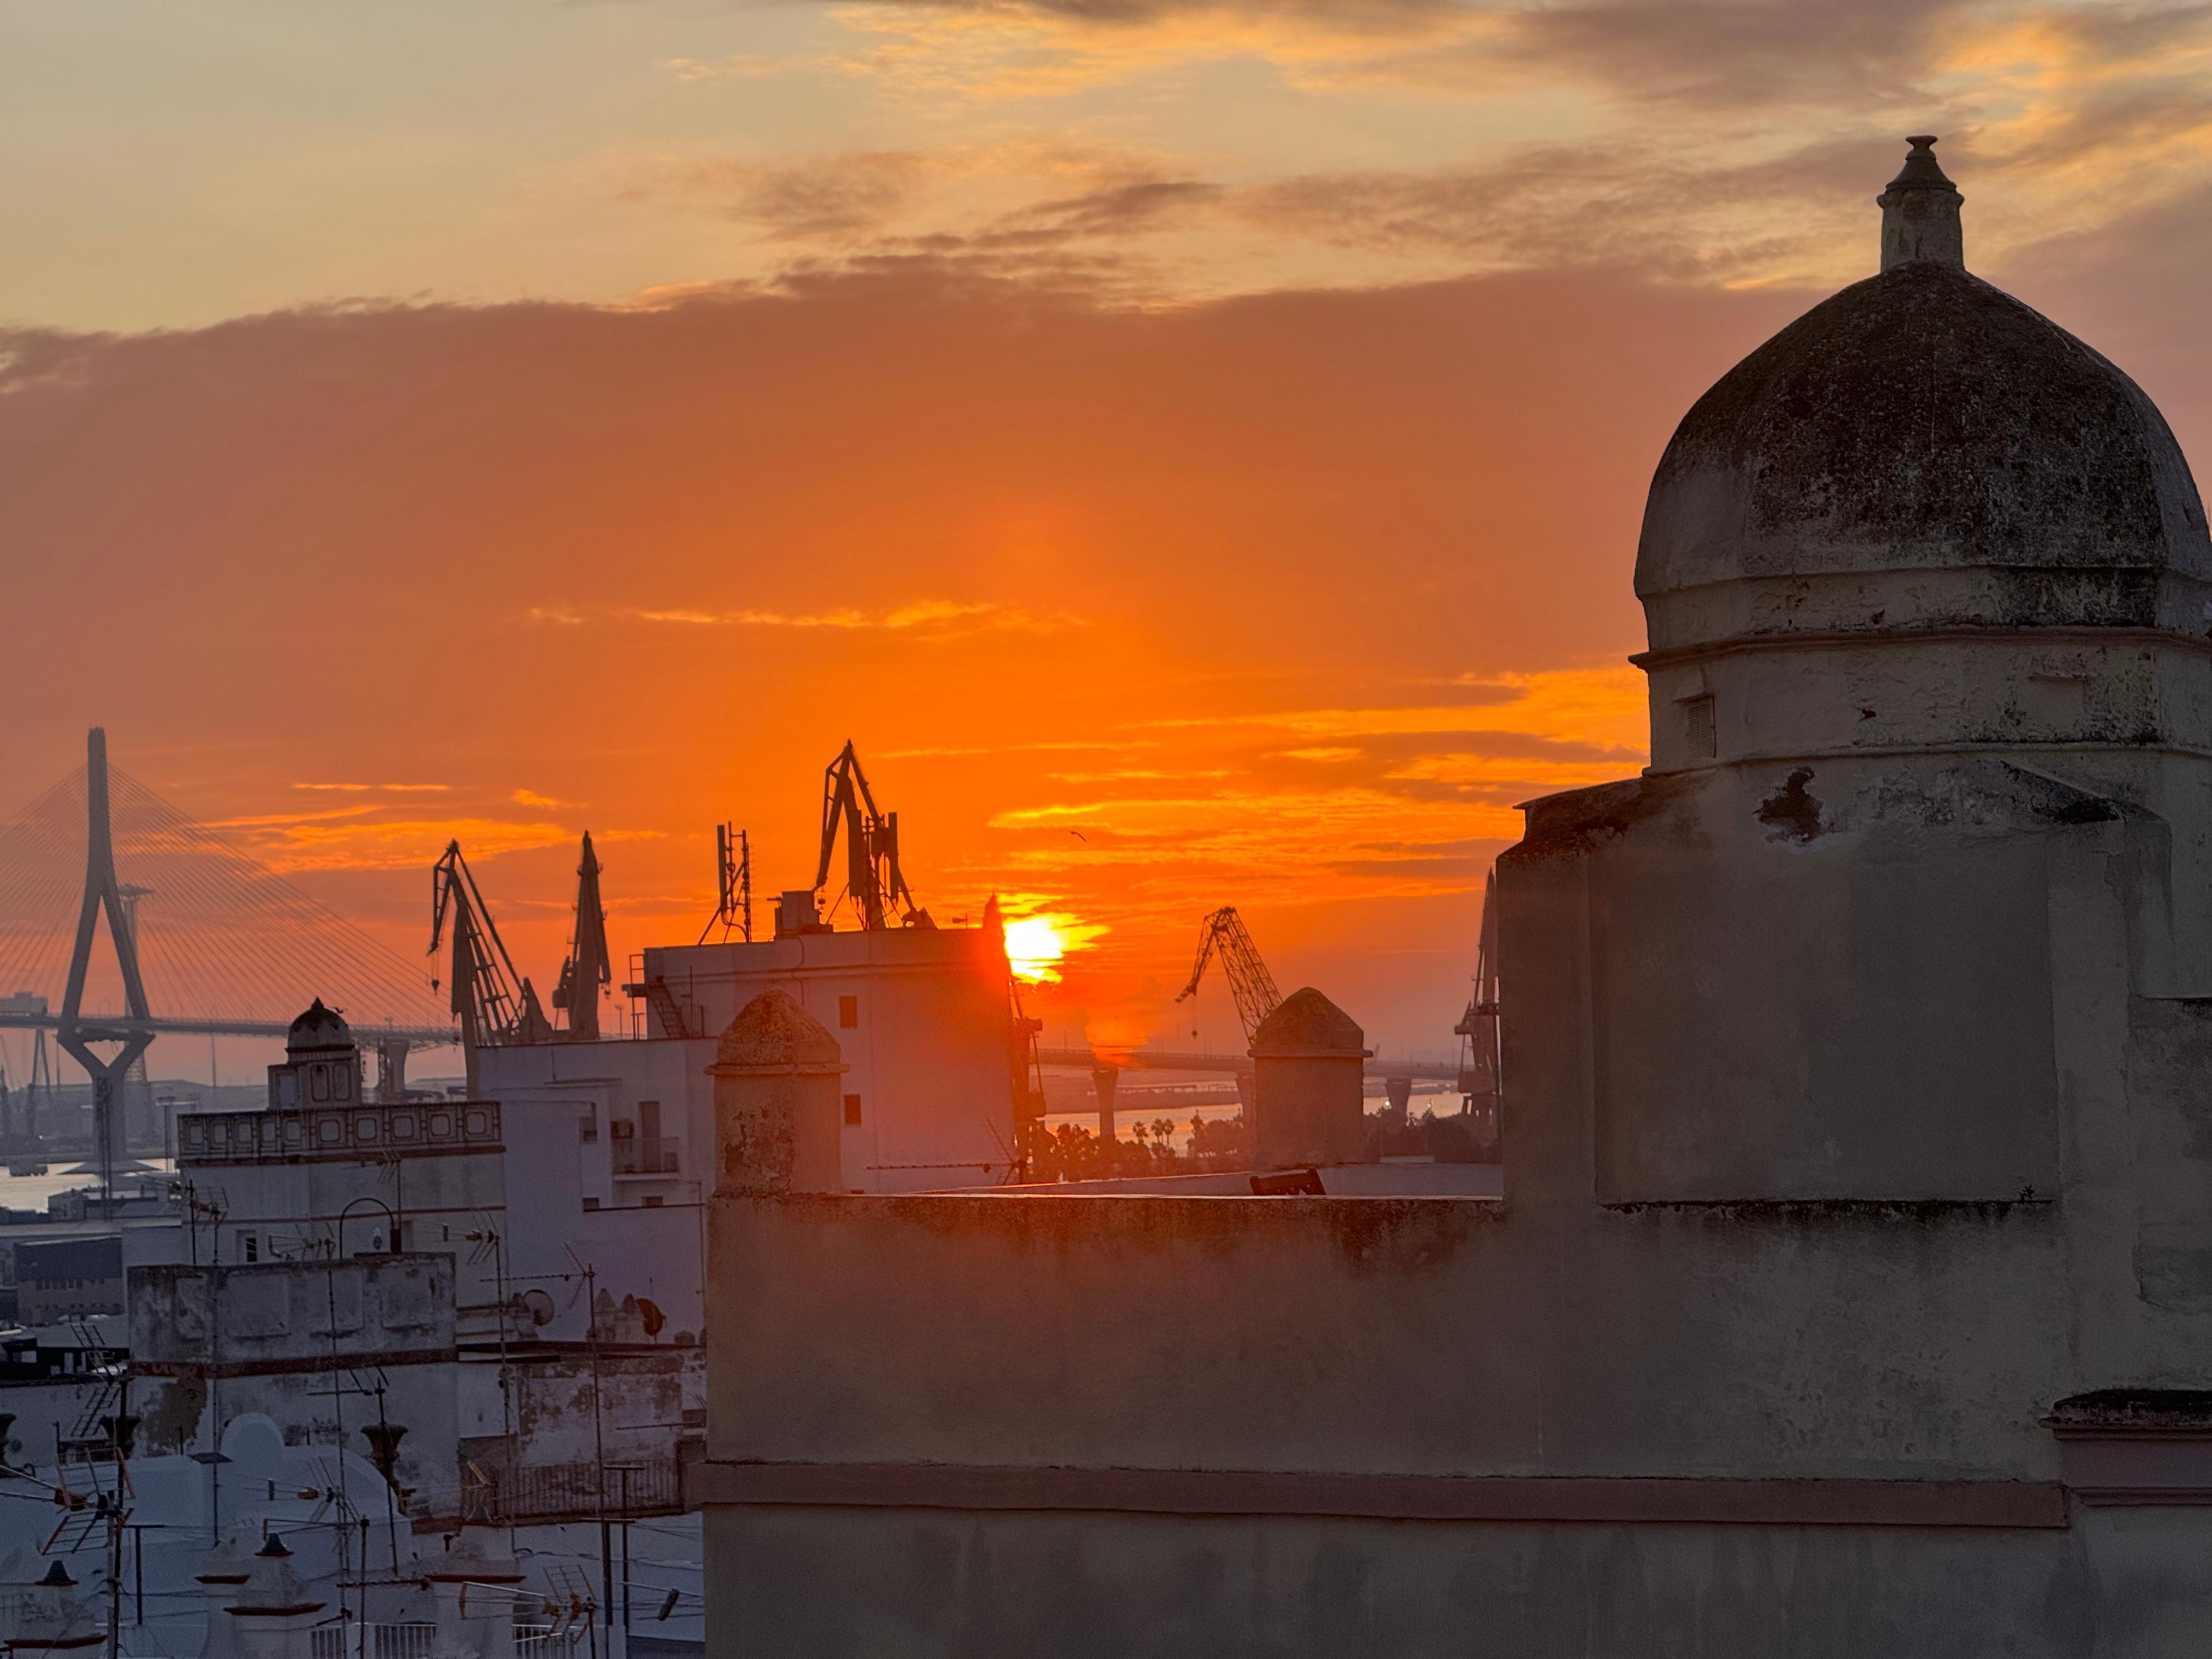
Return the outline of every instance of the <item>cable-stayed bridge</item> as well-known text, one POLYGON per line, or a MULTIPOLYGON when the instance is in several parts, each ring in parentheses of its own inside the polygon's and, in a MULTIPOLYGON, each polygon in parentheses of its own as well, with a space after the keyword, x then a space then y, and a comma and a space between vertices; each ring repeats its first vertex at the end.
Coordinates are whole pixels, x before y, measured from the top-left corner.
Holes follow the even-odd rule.
POLYGON ((86 763, 0 827, 0 1028, 49 1030, 91 1077, 103 1156, 111 1157, 113 1087, 158 1035, 283 1036, 296 1013, 316 996, 343 1011, 360 1037, 396 1073, 407 1049, 458 1042, 449 1007, 421 965, 411 963, 106 761, 104 733, 92 731, 86 763))

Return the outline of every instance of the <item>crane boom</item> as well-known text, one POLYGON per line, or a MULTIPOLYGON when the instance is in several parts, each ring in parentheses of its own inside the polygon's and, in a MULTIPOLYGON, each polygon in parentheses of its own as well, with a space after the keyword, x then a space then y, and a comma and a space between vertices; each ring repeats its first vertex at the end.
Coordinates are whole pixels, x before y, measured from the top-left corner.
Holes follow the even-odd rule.
POLYGON ((814 890, 818 895, 829 884, 841 823, 846 843, 848 892, 860 913, 863 928, 871 932, 887 928, 890 907, 898 905, 903 926, 931 926, 927 911, 918 908, 899 866, 897 814, 880 812, 850 739, 826 770, 819 857, 814 890))
POLYGON ((455 839, 434 867, 433 933, 428 953, 434 957, 450 930, 449 1006, 460 1024, 470 1095, 477 1094, 477 1052, 482 1047, 544 1041, 551 1031, 528 980, 518 975, 455 839))
POLYGON ((569 956, 564 963, 553 997, 554 1007, 567 1011, 567 1035, 571 1041, 599 1041, 600 1035, 598 1003, 602 992, 611 981, 605 914, 599 890, 601 867, 593 852, 590 834, 586 830, 582 838, 574 925, 569 956))
POLYGON ((1494 1115, 1501 1091, 1502 1066, 1495 868, 1486 877, 1480 929, 1474 988, 1468 1008, 1453 1030, 1464 1039, 1459 1085, 1467 1109, 1494 1115))
POLYGON ((1236 908, 1226 905, 1205 918, 1197 957, 1188 981, 1176 1000, 1185 1000, 1196 994, 1210 962, 1218 955, 1230 986, 1248 1043, 1253 1039, 1260 1024, 1282 1001, 1279 994, 1236 908))

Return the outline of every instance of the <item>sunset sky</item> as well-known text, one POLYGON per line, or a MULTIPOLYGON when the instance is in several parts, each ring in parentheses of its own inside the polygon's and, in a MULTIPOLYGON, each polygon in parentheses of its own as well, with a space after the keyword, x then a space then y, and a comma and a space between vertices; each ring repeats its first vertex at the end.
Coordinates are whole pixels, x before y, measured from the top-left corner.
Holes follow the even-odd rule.
POLYGON ((910 881, 941 921, 1004 902, 1053 916, 1076 949, 1031 1003, 1055 1036, 1231 1041, 1226 996, 1173 1006, 1206 909, 1237 903, 1284 987, 1319 985, 1391 1050, 1445 1054, 1468 986, 1480 876, 1531 796, 1632 772, 1644 760, 1639 615, 1628 586, 1643 491, 1673 422, 1740 355, 1826 292, 1874 270, 1877 192, 1923 130, 1966 194, 1969 262, 2115 357, 2160 402, 2192 456, 2211 453, 2212 12, 2197 5, 1455 4, 1437 0, 806 4, 666 0, 0 2, 0 536, 9 695, 0 743, 0 816, 27 804, 81 759, 85 726, 105 724, 117 764, 416 960, 428 939, 428 866, 458 834, 524 967, 547 988, 564 945, 578 833, 599 843, 616 955, 696 934, 712 898, 712 825, 748 826, 762 894, 811 881, 822 769, 849 736, 902 827, 910 881))

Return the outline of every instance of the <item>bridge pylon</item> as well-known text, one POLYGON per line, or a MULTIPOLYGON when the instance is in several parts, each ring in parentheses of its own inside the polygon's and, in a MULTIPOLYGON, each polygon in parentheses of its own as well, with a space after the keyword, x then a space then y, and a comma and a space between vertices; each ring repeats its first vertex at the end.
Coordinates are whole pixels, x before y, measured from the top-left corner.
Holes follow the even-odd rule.
POLYGON ((155 1033, 138 961, 133 911, 116 873, 110 814, 107 760, 104 729, 95 726, 88 732, 87 769, 88 835, 85 883, 58 1031, 58 1045, 86 1070, 92 1082, 95 1139, 104 1211, 112 1213, 116 1127, 121 1083, 153 1041, 155 1033), (103 910, 124 990, 125 1012, 122 1018, 101 1018, 94 1024, 84 1022, 82 1006, 96 927, 103 910), (91 1044, 119 1044, 112 1054, 102 1057, 91 1044))

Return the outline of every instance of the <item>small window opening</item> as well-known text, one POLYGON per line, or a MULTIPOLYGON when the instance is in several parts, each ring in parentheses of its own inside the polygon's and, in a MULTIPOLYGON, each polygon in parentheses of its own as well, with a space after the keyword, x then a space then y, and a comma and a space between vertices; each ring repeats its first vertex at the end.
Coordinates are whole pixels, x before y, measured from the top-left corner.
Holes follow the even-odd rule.
POLYGON ((312 1098, 316 1101, 324 1101, 329 1098, 329 1081, 327 1069, 319 1064, 310 1068, 310 1075, 312 1098))
POLYGON ((346 1067, 342 1066, 336 1069, 333 1079, 334 1096, 338 1101, 349 1101, 352 1098, 351 1073, 346 1067))
POLYGON ((858 1012, 858 1000, 856 995, 841 995, 838 1000, 839 1024, 842 1029, 857 1029, 859 1024, 858 1012))
POLYGON ((600 1201, 597 1197, 586 1196, 582 1199, 582 1209, 586 1212, 595 1212, 600 1208, 600 1201))
POLYGON ((1717 752, 1717 733, 1714 700, 1711 695, 1684 699, 1681 705, 1684 715, 1686 752, 1692 760, 1714 758, 1717 752))
POLYGON ((858 1094, 847 1094, 843 1097, 844 1121, 847 1126, 860 1126, 862 1121, 861 1097, 858 1094))
POLYGON ((241 1245, 244 1261, 255 1262, 258 1261, 258 1241, 256 1235, 250 1233, 241 1234, 241 1245))
POLYGON ((659 1195, 645 1195, 641 1200, 641 1207, 663 1207, 664 1199, 659 1195))

